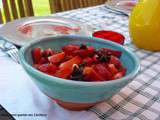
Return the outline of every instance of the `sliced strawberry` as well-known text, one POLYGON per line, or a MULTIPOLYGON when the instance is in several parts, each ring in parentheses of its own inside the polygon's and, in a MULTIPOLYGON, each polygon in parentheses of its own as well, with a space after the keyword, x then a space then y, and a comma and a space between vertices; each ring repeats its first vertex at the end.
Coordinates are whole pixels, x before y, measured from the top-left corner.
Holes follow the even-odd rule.
POLYGON ((108 69, 112 74, 113 75, 117 73, 118 73, 118 69, 116 68, 114 64, 108 64, 108 69))
POLYGON ((42 54, 43 54, 44 57, 48 57, 54 55, 55 54, 54 50, 53 52, 51 48, 47 48, 49 49, 44 50, 42 54))
POLYGON ((101 64, 98 64, 94 66, 94 70, 96 71, 96 74, 97 72, 100 76, 101 74, 101 78, 102 77, 106 80, 110 80, 112 78, 112 74, 106 67, 101 64))
POLYGON ((85 67, 83 73, 85 75, 85 79, 84 77, 85 81, 90 81, 94 82, 99 81, 104 81, 105 79, 104 78, 99 75, 101 74, 99 74, 91 67, 85 67))
POLYGON ((93 59, 89 57, 88 57, 84 59, 83 58, 83 62, 87 65, 89 66, 90 65, 93 63, 93 59))
POLYGON ((82 80, 91 82, 102 81, 112 80, 117 79, 123 77, 126 73, 126 69, 123 67, 119 58, 117 58, 121 56, 121 52, 116 50, 114 50, 107 48, 102 48, 97 51, 94 50, 94 47, 90 46, 87 46, 82 44, 81 46, 73 45, 67 45, 62 48, 63 52, 59 53, 56 53, 50 49, 50 48, 43 51, 39 48, 34 48, 32 51, 33 63, 33 67, 34 67, 40 71, 45 73, 49 75, 55 76, 60 78, 78 80, 82 80))
POLYGON ((79 49, 80 47, 77 45, 65 45, 67 46, 63 46, 62 49, 67 55, 72 55, 72 54, 74 51, 79 49))
POLYGON ((99 56, 95 54, 92 59, 94 63, 98 63, 99 62, 98 57, 99 56))
POLYGON ((122 78, 124 75, 125 77, 126 71, 127 70, 123 68, 122 70, 114 75, 112 79, 114 80, 122 78))
POLYGON ((113 56, 111 56, 109 63, 112 64, 114 64, 118 70, 119 69, 122 67, 121 62, 117 57, 113 56))
POLYGON ((85 49, 80 49, 73 52, 74 57, 75 56, 79 56, 83 58, 88 57, 88 51, 85 49))
POLYGON ((43 57, 42 57, 39 62, 39 64, 43 64, 48 62, 48 59, 43 57))
POLYGON ((124 77, 125 75, 127 70, 124 68, 123 68, 119 71, 121 72, 124 77))
POLYGON ((113 80, 119 79, 123 77, 122 73, 118 72, 120 73, 115 74, 112 79, 113 80))
POLYGON ((58 63, 62 61, 65 57, 65 53, 63 52, 59 53, 53 55, 48 58, 49 62, 54 63, 58 63))
POLYGON ((88 56, 92 57, 94 55, 95 51, 93 46, 87 46, 88 56))
POLYGON ((37 69, 42 65, 40 64, 33 64, 32 66, 37 69))
POLYGON ((53 75, 55 73, 58 68, 56 65, 52 64, 44 64, 40 65, 36 65, 35 68, 36 66, 39 71, 40 69, 40 71, 51 75, 52 74, 53 75))
POLYGON ((39 48, 35 48, 32 50, 32 54, 33 62, 34 64, 38 64, 40 62, 42 55, 42 50, 39 48))
POLYGON ((61 63, 59 67, 62 68, 68 68, 72 69, 72 67, 74 64, 78 64, 77 65, 82 63, 82 61, 81 57, 77 56, 75 56, 75 57, 63 63, 61 63))
POLYGON ((88 57, 93 57, 94 53, 94 47, 92 46, 88 46, 87 48, 87 46, 82 44, 80 48, 79 49, 74 51, 73 54, 74 56, 78 56, 77 55, 83 58, 88 57))
POLYGON ((107 53, 105 54, 109 53, 114 56, 119 57, 121 56, 122 52, 117 50, 113 50, 108 48, 100 48, 99 51, 102 51, 107 53))
POLYGON ((62 62, 68 61, 69 60, 73 58, 75 56, 68 55, 67 54, 62 62))
POLYGON ((74 57, 71 59, 65 62, 60 64, 59 69, 56 73, 55 76, 66 79, 66 78, 70 78, 71 73, 73 75, 72 73, 74 69, 73 68, 74 65, 80 65, 78 64, 82 63, 82 61, 81 57, 77 56, 75 57, 74 57))
POLYGON ((55 71, 59 69, 58 68, 56 65, 52 64, 48 64, 48 71, 52 73, 53 73, 57 72, 55 71))
POLYGON ((38 70, 40 70, 42 72, 47 73, 48 71, 48 64, 43 64, 39 66, 38 70))
POLYGON ((90 74, 92 82, 93 81, 105 81, 105 79, 99 74, 94 70, 92 70, 91 74, 90 74))
POLYGON ((55 74, 54 75, 54 76, 65 79, 69 77, 72 72, 73 71, 69 68, 62 68, 58 70, 57 70, 55 74))
POLYGON ((88 75, 92 72, 93 68, 91 67, 85 67, 83 71, 84 76, 85 75, 88 75))

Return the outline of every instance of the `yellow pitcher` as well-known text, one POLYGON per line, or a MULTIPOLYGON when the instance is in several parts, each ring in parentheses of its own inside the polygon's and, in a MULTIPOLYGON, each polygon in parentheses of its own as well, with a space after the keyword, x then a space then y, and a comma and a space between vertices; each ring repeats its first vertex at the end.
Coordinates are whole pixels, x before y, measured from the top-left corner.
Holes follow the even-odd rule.
POLYGON ((138 4, 136 5, 131 14, 130 19, 129 27, 130 33, 131 38, 134 44, 141 48, 148 50, 155 51, 160 51, 160 0, 139 0, 138 4))

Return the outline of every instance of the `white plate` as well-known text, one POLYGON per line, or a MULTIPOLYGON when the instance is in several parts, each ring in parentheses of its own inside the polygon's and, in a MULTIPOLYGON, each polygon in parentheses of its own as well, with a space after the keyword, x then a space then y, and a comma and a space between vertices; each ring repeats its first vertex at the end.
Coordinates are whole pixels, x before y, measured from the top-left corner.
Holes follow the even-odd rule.
POLYGON ((76 35, 76 34, 83 35, 91 35, 93 30, 90 26, 85 25, 82 23, 78 21, 65 18, 61 17, 46 16, 44 17, 30 17, 24 18, 10 22, 9 22, 3 26, 0 30, 0 36, 10 42, 15 44, 19 46, 22 46, 29 42, 38 38, 40 38, 46 36, 65 34, 69 34, 76 35))

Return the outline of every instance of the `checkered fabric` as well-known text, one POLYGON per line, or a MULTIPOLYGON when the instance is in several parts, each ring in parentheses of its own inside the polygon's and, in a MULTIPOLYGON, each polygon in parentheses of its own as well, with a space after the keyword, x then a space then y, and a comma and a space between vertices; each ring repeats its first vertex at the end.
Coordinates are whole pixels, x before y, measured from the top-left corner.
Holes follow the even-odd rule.
POLYGON ((139 58, 141 62, 141 71, 140 71, 138 76, 128 85, 120 91, 120 92, 104 102, 90 109, 89 108, 89 112, 93 112, 97 117, 98 115, 99 120, 160 120, 160 53, 156 52, 151 52, 136 48, 131 42, 129 38, 128 29, 128 17, 124 15, 120 14, 117 14, 110 11, 103 5, 102 6, 92 7, 83 9, 79 9, 66 12, 60 13, 55 14, 55 16, 61 16, 81 21, 85 24, 86 24, 90 25, 96 29, 100 29, 113 30, 123 34, 126 38, 125 47, 133 51, 139 58))
POLYGON ((128 17, 124 15, 120 14, 117 14, 110 11, 103 5, 102 6, 94 7, 83 9, 75 10, 56 14, 56 16, 61 16, 74 19, 79 20, 86 24, 90 25, 96 29, 100 29, 113 30, 123 34, 125 36, 126 40, 125 47, 133 51, 139 58, 141 62, 141 70, 136 78, 131 83, 110 99, 88 110, 93 112, 102 120, 160 120, 160 53, 155 53, 136 48, 131 42, 130 39, 128 31, 128 17))

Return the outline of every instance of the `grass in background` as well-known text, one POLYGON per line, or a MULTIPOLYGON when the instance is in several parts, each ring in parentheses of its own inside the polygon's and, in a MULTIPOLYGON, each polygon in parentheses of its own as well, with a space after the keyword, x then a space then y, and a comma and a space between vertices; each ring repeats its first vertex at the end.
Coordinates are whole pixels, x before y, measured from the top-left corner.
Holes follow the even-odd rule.
MULTIPOLYGON (((32 0, 34 12, 35 16, 44 16, 52 14, 50 12, 49 0, 32 0)), ((2 5, 2 1, 0 0, 0 7, 2 14, 3 19, 5 23, 4 11, 2 5)), ((10 10, 11 12, 11 9, 9 5, 10 10)), ((10 17, 13 18, 13 16, 10 17)), ((17 0, 16 3, 17 5, 17 0)))
POLYGON ((35 16, 41 16, 50 15, 51 14, 50 11, 49 0, 32 0, 34 10, 35 14, 35 16))

